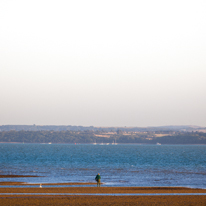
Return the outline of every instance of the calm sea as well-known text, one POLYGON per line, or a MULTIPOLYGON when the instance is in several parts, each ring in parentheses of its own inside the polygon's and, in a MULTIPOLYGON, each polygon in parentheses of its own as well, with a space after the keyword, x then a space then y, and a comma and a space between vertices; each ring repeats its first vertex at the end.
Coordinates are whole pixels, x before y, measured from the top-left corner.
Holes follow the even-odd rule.
POLYGON ((206 188, 206 145, 133 145, 113 145, 65 144, 6 144, 2 143, 0 146, 0 174, 33 175, 43 176, 36 178, 1 178, 0 181, 21 181, 33 183, 47 182, 51 183, 58 182, 93 182, 97 173, 100 173, 105 186, 185 186, 199 188, 206 188))

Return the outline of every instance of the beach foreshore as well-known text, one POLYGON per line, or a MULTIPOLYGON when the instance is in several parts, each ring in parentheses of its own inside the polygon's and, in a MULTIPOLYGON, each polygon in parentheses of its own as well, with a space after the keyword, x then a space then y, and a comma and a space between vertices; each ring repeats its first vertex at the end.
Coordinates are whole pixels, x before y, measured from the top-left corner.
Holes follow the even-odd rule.
POLYGON ((9 188, 9 184, 7 187, 0 188, 0 205, 66 205, 97 205, 101 206, 112 205, 116 206, 117 205, 146 205, 144 206, 153 205, 178 205, 176 206, 184 205, 188 206, 195 205, 201 206, 206 205, 206 193, 206 189, 198 189, 179 187, 105 187, 97 187, 93 186, 89 187, 80 186, 76 187, 75 186, 69 187, 46 187, 46 185, 42 185, 42 188, 38 187, 20 188, 15 187, 9 188), (181 195, 184 193, 189 193, 194 195, 181 195), (201 193, 205 195, 197 195, 201 193), (51 196, 51 193, 56 194, 51 196), (149 194, 145 197, 144 194, 149 194))
POLYGON ((0 205, 3 206, 9 206, 7 205, 18 206, 26 205, 33 206, 46 205, 54 206, 58 205, 59 206, 89 206, 137 206, 135 205, 142 206, 198 206, 206 206, 206 196, 34 196, 30 196, 20 196, 22 197, 16 196, 0 196, 0 205))
POLYGON ((0 175, 0 178, 16 178, 29 177, 42 177, 40 176, 26 175, 0 175))
POLYGON ((59 184, 59 186, 64 185, 95 185, 97 184, 93 182, 89 183, 91 182, 77 182, 61 183, 35 183, 19 182, 0 182, 0 185, 9 185, 24 186, 33 186, 42 184, 40 185, 44 186, 42 185, 46 186, 44 185, 49 186, 54 185, 58 186, 59 184))
MULTIPOLYGON (((166 193, 205 193, 206 196, 206 189, 198 189, 183 187, 105 187, 107 186, 101 187, 92 186, 90 187, 84 187, 84 184, 87 184, 82 182, 82 186, 75 187, 76 183, 75 184, 74 182, 72 187, 48 187, 46 186, 50 184, 41 184, 43 188, 37 187, 32 187, 32 185, 29 187, 8 187, 4 187, 0 188, 0 193, 52 193, 77 193, 98 194, 96 193, 103 194, 128 194, 151 193, 155 194, 166 193)), ((58 184, 51 184, 57 186, 61 184, 62 183, 58 184)), ((67 183, 70 185, 72 185, 72 183, 67 183)))

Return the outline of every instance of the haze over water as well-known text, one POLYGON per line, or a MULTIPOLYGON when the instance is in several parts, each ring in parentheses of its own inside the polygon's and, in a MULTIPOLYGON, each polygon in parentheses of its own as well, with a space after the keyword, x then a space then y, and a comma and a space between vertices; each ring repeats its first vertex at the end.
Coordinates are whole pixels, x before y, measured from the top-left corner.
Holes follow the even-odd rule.
POLYGON ((31 1, 25 0, 11 1, 1 0, 0 6, 0 124, 53 125, 110 126, 135 126, 139 127, 173 125, 193 125, 206 126, 206 85, 205 81, 206 73, 206 26, 206 0, 175 0, 171 1, 159 0, 106 0, 102 1, 90 0, 78 0, 74 1, 60 0, 39 0, 31 1))
POLYGON ((33 175, 43 176, 36 178, 20 178, 0 179, 4 181, 19 181, 36 183, 49 182, 47 183, 58 182, 94 182, 95 174, 100 173, 105 186, 184 186, 202 188, 206 188, 206 145, 134 145, 136 144, 128 145, 97 145, 81 144, 77 145, 71 144, 10 144, 2 143, 0 146, 0 174, 33 175))

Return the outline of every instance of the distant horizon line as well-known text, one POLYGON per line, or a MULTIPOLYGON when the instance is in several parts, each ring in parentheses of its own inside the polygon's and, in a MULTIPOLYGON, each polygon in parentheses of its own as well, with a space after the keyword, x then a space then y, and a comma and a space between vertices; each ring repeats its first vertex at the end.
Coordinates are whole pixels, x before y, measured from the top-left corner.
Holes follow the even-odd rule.
POLYGON ((61 125, 53 124, 1 124, 0 126, 69 126, 76 127, 74 126, 79 127, 79 126, 82 127, 88 127, 105 128, 126 128, 124 127, 129 128, 143 128, 160 127, 188 127, 199 128, 206 127, 206 126, 190 125, 169 125, 153 126, 97 126, 89 125, 91 126, 75 125, 65 125, 59 124, 61 125))

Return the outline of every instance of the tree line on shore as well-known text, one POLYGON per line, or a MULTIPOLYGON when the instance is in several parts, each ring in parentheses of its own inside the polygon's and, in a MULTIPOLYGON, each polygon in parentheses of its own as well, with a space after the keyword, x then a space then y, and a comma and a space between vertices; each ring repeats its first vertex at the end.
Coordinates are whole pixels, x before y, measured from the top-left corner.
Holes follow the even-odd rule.
POLYGON ((102 132, 98 131, 90 131, 92 130, 84 131, 69 131, 71 130, 63 131, 16 131, 13 130, 9 131, 4 131, 0 132, 0 142, 16 142, 23 143, 21 142, 28 143, 64 143, 129 143, 150 144, 154 144, 158 143, 165 144, 206 144, 206 133, 200 132, 178 132, 174 133, 170 132, 154 132, 132 133, 124 133, 120 131, 115 132, 108 135, 102 135, 102 132), (159 137, 157 133, 161 134, 159 137))

